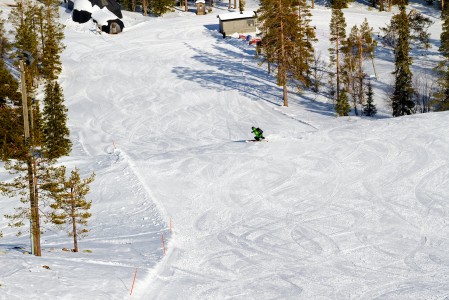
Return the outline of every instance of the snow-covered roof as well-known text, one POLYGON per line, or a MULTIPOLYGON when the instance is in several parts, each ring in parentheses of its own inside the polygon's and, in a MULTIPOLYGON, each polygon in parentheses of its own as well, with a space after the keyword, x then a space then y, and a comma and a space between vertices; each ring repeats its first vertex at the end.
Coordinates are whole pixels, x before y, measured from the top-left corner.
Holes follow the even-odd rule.
POLYGON ((201 3, 205 4, 205 0, 197 0, 195 1, 196 5, 197 3, 201 3))
POLYGON ((83 11, 92 12, 93 10, 93 8, 91 2, 88 0, 74 0, 74 9, 78 10, 79 11, 83 11))
POLYGON ((242 19, 256 17, 256 15, 254 11, 245 11, 241 12, 234 12, 221 14, 217 16, 221 21, 238 19, 242 19))
POLYGON ((103 26, 104 25, 108 25, 108 21, 111 20, 115 20, 119 18, 115 15, 115 14, 110 11, 105 7, 104 6, 101 10, 97 5, 94 5, 92 13, 92 19, 96 21, 99 25, 103 26))

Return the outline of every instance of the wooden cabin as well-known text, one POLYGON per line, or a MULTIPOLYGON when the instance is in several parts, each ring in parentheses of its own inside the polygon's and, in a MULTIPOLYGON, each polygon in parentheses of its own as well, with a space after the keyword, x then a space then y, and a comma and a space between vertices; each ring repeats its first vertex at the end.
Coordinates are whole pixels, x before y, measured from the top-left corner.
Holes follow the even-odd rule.
POLYGON ((232 35, 234 33, 245 34, 256 33, 257 31, 256 24, 257 26, 257 14, 253 11, 244 11, 242 12, 238 12, 224 13, 217 16, 219 20, 219 32, 223 34, 223 37, 232 35))

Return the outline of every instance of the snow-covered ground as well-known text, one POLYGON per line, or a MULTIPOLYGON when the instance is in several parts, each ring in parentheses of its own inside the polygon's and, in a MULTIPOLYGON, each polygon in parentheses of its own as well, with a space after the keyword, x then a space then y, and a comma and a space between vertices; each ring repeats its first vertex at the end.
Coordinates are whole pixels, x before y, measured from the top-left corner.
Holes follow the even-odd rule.
MULTIPOLYGON (((281 90, 254 57, 254 48, 241 40, 221 38, 216 14, 226 12, 227 3, 219 3, 213 13, 203 16, 177 11, 160 18, 147 18, 128 12, 124 13, 125 31, 118 35, 95 34, 91 24, 81 26, 72 23, 66 10, 61 9, 61 20, 67 25, 61 82, 69 112, 69 125, 74 146, 72 154, 61 162, 71 168, 77 166, 86 177, 94 170, 97 175, 89 196, 93 202, 89 236, 80 242, 80 248, 89 252, 71 253, 60 250, 71 247, 71 239, 48 224, 42 240, 43 256, 39 258, 23 253, 29 250, 29 237, 16 238, 3 216, 18 205, 18 200, 1 197, 0 226, 5 235, 0 241, 0 299, 378 299, 444 299, 449 296, 449 220, 449 113, 436 113, 391 119, 388 104, 388 85, 392 83, 393 51, 378 46, 375 63, 379 79, 374 84, 379 115, 376 119, 353 117, 335 118, 332 104, 323 97, 307 92, 301 95, 290 94, 289 108, 282 107, 281 90), (251 136, 251 125, 264 129, 268 143, 244 143, 251 136), (160 243, 164 234, 167 251, 165 257, 160 243), (132 297, 130 292, 136 269, 137 275, 132 297)), ((427 51, 415 51, 414 71, 425 73, 436 63, 441 23, 436 12, 415 3, 415 7, 436 19, 431 29, 433 47, 427 51)), ((392 13, 381 13, 356 4, 344 12, 349 27, 362 22, 365 16, 376 31, 387 23, 392 13)), ((315 46, 327 57, 330 10, 319 4, 313 14, 319 40, 315 46)), ((248 1, 248 9, 256 9, 256 1, 248 1)), ((7 173, 0 169, 0 180, 8 179, 7 173)), ((367 64, 367 73, 375 71, 367 64)), ((9 8, 3 5, 4 15, 9 8)))

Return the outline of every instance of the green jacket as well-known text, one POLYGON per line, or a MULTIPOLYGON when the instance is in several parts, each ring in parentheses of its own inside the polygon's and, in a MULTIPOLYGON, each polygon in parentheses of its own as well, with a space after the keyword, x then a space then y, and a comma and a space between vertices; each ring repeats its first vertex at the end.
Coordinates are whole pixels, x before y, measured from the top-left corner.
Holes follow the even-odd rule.
POLYGON ((255 134, 256 137, 262 138, 263 136, 263 131, 259 128, 255 128, 251 131, 255 134))

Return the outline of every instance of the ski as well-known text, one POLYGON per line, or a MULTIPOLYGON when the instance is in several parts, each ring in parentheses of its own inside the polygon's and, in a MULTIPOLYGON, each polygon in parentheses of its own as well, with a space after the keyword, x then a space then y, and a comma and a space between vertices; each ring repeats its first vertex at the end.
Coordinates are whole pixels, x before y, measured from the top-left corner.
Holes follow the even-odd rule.
POLYGON ((269 141, 265 139, 259 140, 251 139, 253 140, 246 140, 247 144, 249 142, 263 142, 263 141, 267 142, 269 141))

